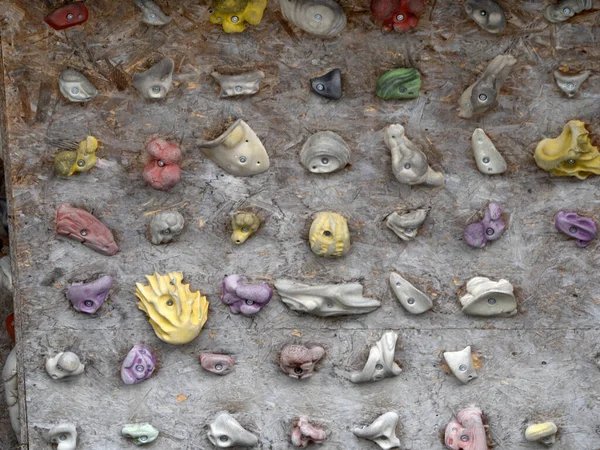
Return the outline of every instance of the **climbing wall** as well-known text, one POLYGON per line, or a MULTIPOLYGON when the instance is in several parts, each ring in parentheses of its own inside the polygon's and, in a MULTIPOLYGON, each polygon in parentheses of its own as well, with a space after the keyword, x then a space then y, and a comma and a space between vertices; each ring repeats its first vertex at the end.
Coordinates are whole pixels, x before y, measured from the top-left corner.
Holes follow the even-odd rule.
POLYGON ((537 167, 531 155, 543 137, 556 137, 569 119, 584 120, 592 134, 600 137, 600 13, 596 9, 554 26, 543 18, 544 1, 503 2, 510 24, 499 37, 482 31, 464 12, 461 1, 430 0, 418 26, 407 34, 383 33, 370 17, 369 0, 341 0, 349 22, 338 38, 325 40, 302 32, 282 19, 277 1, 271 0, 261 25, 230 36, 209 22, 208 2, 158 0, 174 22, 162 28, 146 27, 132 1, 89 1, 90 19, 82 26, 54 32, 42 20, 60 2, 11 0, 0 6, 4 87, 3 145, 9 194, 21 402, 24 440, 32 450, 51 448, 44 434, 60 421, 77 424, 80 450, 135 448, 119 434, 125 423, 150 422, 162 432, 154 449, 212 449, 205 432, 218 411, 228 411, 260 438, 259 449, 288 450, 292 421, 303 414, 330 430, 324 449, 374 449, 376 444, 355 438, 351 430, 391 410, 401 415, 397 432, 403 449, 443 449, 442 430, 457 410, 474 403, 483 409, 489 424, 489 436, 498 450, 533 450, 538 444, 525 442, 523 428, 537 421, 553 421, 559 426, 559 450, 600 450, 599 370, 594 359, 599 349, 600 290, 597 240, 584 250, 554 229, 554 215, 563 208, 599 216, 598 179, 555 178, 537 167), (288 278, 311 284, 359 280, 368 296, 380 299, 383 306, 368 315, 321 319, 289 311, 277 295, 255 318, 232 315, 219 299, 223 276, 238 272, 252 283, 288 278), (135 287, 147 274, 183 271, 186 281, 210 299, 209 319, 201 335, 190 344, 175 347, 159 340, 136 303, 135 287), (251 178, 232 177, 203 156, 197 144, 236 117, 247 121, 270 153, 271 169, 251 178), (392 176, 390 151, 383 144, 383 129, 394 123, 404 124, 408 137, 423 149, 432 167, 445 173, 444 188, 402 185, 392 176), (463 315, 459 299, 469 279, 478 275, 511 280, 518 300, 518 314, 509 318, 480 319, 463 315), (55 211, 64 202, 90 211, 114 232, 121 251, 110 258, 55 235, 55 211), (497 54, 512 54, 518 59, 494 109, 477 119, 459 119, 456 108, 458 98, 497 54), (182 181, 168 193, 150 189, 141 178, 145 143, 156 135, 178 143, 184 152, 182 181), (309 135, 326 129, 341 134, 351 148, 350 166, 334 175, 313 175, 301 166, 298 153, 309 135), (348 218, 353 247, 345 258, 332 260, 316 257, 306 241, 312 216, 317 211, 336 211, 348 218), (389 329, 399 334, 396 356, 404 371, 397 377, 363 385, 351 384, 347 373, 362 369, 370 347, 389 329), (164 56, 175 59, 174 86, 164 101, 145 101, 131 85, 119 92, 114 66, 133 76, 164 56), (489 201, 500 203, 505 211, 507 234, 484 249, 472 249, 461 240, 464 228, 489 201), (278 352, 287 343, 324 346, 327 352, 314 377, 301 382, 284 375, 277 366, 278 352), (396 67, 415 67, 422 73, 423 87, 417 100, 385 101, 375 97, 375 83, 382 73, 396 67), (97 279, 101 274, 115 277, 109 300, 95 316, 75 312, 64 295, 71 282, 97 279), (89 134, 99 139, 102 166, 66 179, 55 174, 52 160, 60 150, 71 150, 89 134), (152 378, 136 386, 124 386, 118 373, 124 356, 137 341, 154 348, 160 363, 152 378), (222 100, 210 72, 257 70, 267 74, 257 96, 222 100), (505 175, 490 177, 478 172, 472 155, 470 137, 476 127, 483 127, 509 163, 505 175), (406 313, 391 292, 387 278, 395 270, 432 297, 434 309, 417 317, 406 313), (441 353, 469 345, 480 355, 479 378, 464 386, 441 368, 441 353), (156 247, 148 241, 147 226, 152 214, 172 208, 186 217, 186 231, 173 243, 156 247), (82 71, 100 91, 99 97, 83 105, 66 102, 57 89, 58 74, 68 66, 82 71), (384 217, 399 207, 432 209, 414 242, 404 243, 385 226, 384 217), (44 359, 66 349, 76 352, 86 364, 85 374, 68 382, 53 381, 44 370, 44 359), (238 210, 253 210, 264 220, 259 232, 240 247, 231 242, 230 216, 238 210), (310 93, 309 78, 341 68, 345 95, 337 102, 310 93), (558 67, 594 72, 575 99, 567 99, 556 87, 552 74, 558 67), (236 370, 223 378, 202 371, 196 355, 202 351, 231 354, 236 370))

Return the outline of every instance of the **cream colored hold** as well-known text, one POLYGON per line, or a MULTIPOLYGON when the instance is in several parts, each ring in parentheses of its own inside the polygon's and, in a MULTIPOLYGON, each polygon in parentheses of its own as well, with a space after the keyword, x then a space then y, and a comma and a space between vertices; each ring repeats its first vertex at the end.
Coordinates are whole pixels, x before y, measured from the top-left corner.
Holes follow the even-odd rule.
POLYGON ((471 346, 467 346, 466 348, 460 351, 450 352, 444 352, 443 356, 450 369, 457 379, 459 379, 463 384, 467 384, 470 381, 478 377, 474 366, 471 346))
POLYGON ((507 164, 506 162, 491 140, 481 128, 476 128, 472 136, 472 147, 475 160, 478 170, 482 173, 488 175, 503 174, 507 169, 507 164))
POLYGON ((481 316, 514 316, 517 312, 517 305, 513 290, 513 286, 509 281, 502 279, 496 282, 484 277, 473 277, 467 284, 467 294, 461 297, 460 301, 463 307, 462 312, 468 315, 481 316))

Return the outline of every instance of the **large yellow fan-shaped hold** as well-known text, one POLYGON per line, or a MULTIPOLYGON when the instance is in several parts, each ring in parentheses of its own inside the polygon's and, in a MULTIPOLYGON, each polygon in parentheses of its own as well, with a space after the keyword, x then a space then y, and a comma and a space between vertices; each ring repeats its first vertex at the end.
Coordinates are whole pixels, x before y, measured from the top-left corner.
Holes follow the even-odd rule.
POLYGON ((539 142, 535 151, 534 158, 538 166, 547 171, 558 176, 574 176, 580 179, 585 179, 593 174, 600 174, 600 154, 598 147, 591 145, 591 139, 583 121, 571 120, 564 127, 561 135, 554 139, 548 138, 539 142))
POLYGON ((138 308, 145 312, 157 336, 166 343, 173 344, 185 344, 190 342, 198 336, 207 319, 209 303, 206 297, 201 295, 199 291, 192 292, 188 284, 182 284, 183 274, 175 272, 167 275, 154 274, 145 276, 150 284, 136 283, 136 295, 139 299, 138 308))

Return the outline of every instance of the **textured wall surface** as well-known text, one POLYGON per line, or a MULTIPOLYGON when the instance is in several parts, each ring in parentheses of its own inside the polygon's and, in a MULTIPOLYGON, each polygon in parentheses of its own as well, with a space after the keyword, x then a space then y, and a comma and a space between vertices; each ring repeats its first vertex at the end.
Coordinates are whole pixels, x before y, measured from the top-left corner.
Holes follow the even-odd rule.
POLYGON ((31 450, 51 448, 43 435, 53 424, 67 420, 79 426, 79 450, 135 448, 119 435, 122 424, 149 420, 163 433, 154 446, 162 450, 212 448, 205 436, 208 424, 220 410, 228 410, 248 429, 260 435, 259 449, 288 449, 291 421, 303 413, 332 432, 324 449, 373 449, 373 443, 356 439, 350 429, 392 409, 401 414, 398 432, 403 450, 443 449, 441 432, 456 410, 475 403, 487 414, 490 438, 499 450, 533 450, 538 444, 524 442, 524 427, 535 421, 555 420, 560 429, 559 450, 600 449, 600 373, 594 361, 599 349, 600 289, 597 240, 583 250, 555 230, 552 217, 562 208, 599 216, 598 177, 584 181, 554 178, 537 168, 531 155, 539 139, 557 136, 570 118, 584 120, 598 143, 600 127, 600 12, 596 9, 554 26, 541 16, 546 1, 501 2, 507 9, 510 24, 503 36, 488 35, 466 16, 460 1, 430 0, 419 26, 407 34, 383 34, 371 19, 368 0, 341 1, 350 22, 340 36, 326 41, 306 34, 282 20, 277 2, 271 0, 262 24, 238 35, 227 35, 208 22, 208 5, 189 0, 159 2, 174 19, 166 28, 151 29, 141 23, 132 1, 89 1, 90 20, 83 26, 55 33, 41 21, 53 3, 12 0, 3 8, 2 45, 5 84, 7 176, 12 203, 11 256, 18 262, 16 303, 23 412, 31 450), (383 300, 381 308, 365 316, 331 319, 312 318, 289 311, 276 296, 256 318, 233 316, 219 300, 221 279, 236 272, 254 282, 290 278, 311 283, 360 280, 367 295, 383 300), (143 313, 136 308, 135 284, 154 272, 182 271, 190 285, 210 298, 209 319, 201 336, 186 346, 169 346, 156 338, 143 313), (272 159, 270 171, 248 179, 232 177, 203 157, 196 144, 232 118, 243 118, 257 132, 272 159), (392 176, 390 154, 383 144, 383 129, 392 123, 404 123, 409 137, 423 148, 434 168, 444 172, 447 182, 443 189, 400 185, 392 176), (54 235, 55 208, 64 201, 91 211, 114 231, 122 251, 110 258, 54 235), (520 311, 512 318, 483 320, 462 315, 458 299, 467 281, 477 275, 509 279, 515 287, 520 311), (508 52, 518 59, 495 108, 477 120, 458 119, 455 102, 494 56, 508 52), (167 194, 147 187, 141 177, 145 142, 155 134, 178 142, 185 153, 182 182, 167 194), (351 165, 335 175, 312 175, 299 164, 301 143, 321 129, 340 133, 352 149, 351 165), (341 260, 320 259, 311 253, 306 238, 312 214, 327 209, 347 216, 354 248, 341 260), (163 102, 144 101, 131 86, 119 92, 109 73, 117 63, 130 75, 163 56, 175 58, 175 86, 163 102), (362 368, 371 345, 390 328, 400 333, 396 356, 404 370, 397 378, 360 386, 348 382, 347 372, 362 368), (463 227, 491 200, 503 204, 508 230, 503 238, 481 250, 470 249, 462 240, 463 227), (285 376, 276 365, 278 352, 285 343, 323 344, 328 352, 314 377, 301 383, 285 376), (103 167, 66 179, 54 175, 53 156, 88 136, 98 137, 103 167), (68 284, 108 274, 116 278, 109 301, 94 317, 75 312, 64 295, 68 284), (419 98, 408 101, 382 101, 374 95, 376 80, 385 70, 410 65, 422 71, 423 87, 419 98), (156 349, 161 363, 153 378, 135 387, 121 384, 119 365, 132 344, 142 341, 156 349), (251 98, 221 100, 211 71, 256 69, 267 73, 260 92, 251 98), (434 310, 416 318, 406 314, 392 294, 386 279, 392 270, 400 273, 434 298, 434 310), (509 163, 507 174, 490 178, 477 172, 469 140, 476 127, 483 127, 509 163), (468 344, 483 355, 478 379, 464 386, 440 368, 441 351, 462 349, 468 344), (85 105, 70 104, 57 92, 58 73, 69 65, 85 73, 100 90, 100 96, 85 105), (151 213, 174 208, 186 216, 186 230, 175 243, 152 246, 145 233, 151 213), (399 206, 432 208, 415 242, 404 243, 385 227, 384 217, 399 206), (86 374, 70 382, 53 382, 42 369, 45 357, 72 348, 86 361, 86 374), (229 217, 239 209, 254 210, 265 220, 258 233, 240 248, 230 242, 229 217), (343 69, 344 97, 336 103, 310 93, 309 78, 335 67, 343 69), (552 72, 560 66, 594 72, 575 99, 567 100, 555 85, 552 72), (226 352, 236 360, 235 372, 221 379, 201 370, 196 357, 200 351, 226 352))

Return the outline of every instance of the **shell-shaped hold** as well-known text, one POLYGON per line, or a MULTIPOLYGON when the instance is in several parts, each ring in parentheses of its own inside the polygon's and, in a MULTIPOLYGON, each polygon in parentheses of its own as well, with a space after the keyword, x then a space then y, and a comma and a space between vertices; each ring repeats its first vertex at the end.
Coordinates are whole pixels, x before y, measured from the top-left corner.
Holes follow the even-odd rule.
POLYGON ((380 300, 363 297, 363 286, 359 283, 353 283, 322 285, 311 286, 289 280, 276 280, 275 287, 283 302, 292 310, 322 317, 363 314, 371 312, 380 307, 380 300))
POLYGON ((77 446, 77 439, 78 435, 75 426, 71 424, 59 424, 50 429, 48 433, 48 437, 50 442, 57 445, 56 450, 75 450, 77 446))
POLYGON ((182 233, 185 223, 184 217, 178 211, 162 211, 153 215, 149 225, 151 237, 151 242, 155 245, 171 242, 175 237, 182 233))
POLYGON ((554 77, 556 82, 558 86, 569 98, 573 98, 576 94, 581 86, 587 79, 590 75, 592 73, 588 70, 582 72, 574 75, 568 75, 564 74, 557 70, 554 73, 554 77))
POLYGON ((311 249, 315 255, 326 257, 340 257, 346 255, 350 249, 350 236, 346 218, 339 214, 331 212, 319 212, 316 216, 311 225, 309 232, 309 241, 311 249))
POLYGON ((310 423, 308 418, 303 416, 299 418, 293 429, 291 436, 291 441, 294 446, 304 448, 312 443, 317 444, 321 444, 327 439, 327 434, 325 430, 318 426, 310 423))
POLYGON ((62 204, 57 208, 56 219, 56 234, 78 242, 79 242, 101 254, 109 256, 115 255, 120 250, 111 231, 99 220, 91 214, 84 210, 73 207, 67 204, 62 204))
POLYGON ((433 306, 433 302, 426 294, 419 290, 398 274, 392 271, 389 278, 391 288, 397 298, 406 311, 412 314, 418 315, 430 310, 433 306))
POLYGON ((459 100, 459 117, 464 118, 471 118, 485 112, 495 103, 500 90, 509 74, 511 69, 518 61, 511 55, 497 55, 489 64, 478 80, 464 91, 459 100))
POLYGON ((51 378, 58 379, 68 378, 80 375, 84 372, 85 365, 81 363, 80 359, 75 353, 67 351, 68 352, 61 352, 54 356, 47 359, 45 365, 46 371, 51 378))
POLYGON ((406 210, 391 213, 386 219, 386 226, 390 229, 400 238, 405 241, 409 241, 413 239, 417 236, 419 226, 425 221, 428 213, 428 209, 422 208, 410 211, 406 210))
POLYGON ((315 364, 323 358, 325 354, 325 349, 320 346, 316 346, 309 348, 302 345, 287 345, 280 351, 279 364, 281 370, 289 376, 296 379, 306 379, 313 375, 315 364))
POLYGON ((583 121, 571 120, 564 127, 561 135, 554 139, 546 138, 539 142, 534 153, 534 159, 539 167, 558 176, 574 176, 582 180, 594 174, 600 174, 600 154, 598 147, 591 145, 591 139, 583 121))
POLYGON ((211 443, 218 448, 243 447, 250 447, 258 444, 258 438, 254 435, 242 427, 238 421, 228 413, 222 412, 210 425, 210 429, 207 435, 211 443))
POLYGON ((390 31, 404 32, 411 29, 417 25, 419 21, 419 17, 425 10, 424 0, 371 0, 371 11, 375 19, 383 22, 383 30, 390 31))
POLYGON ((467 0, 465 3, 465 9, 468 15, 483 29, 493 34, 501 33, 506 28, 507 22, 503 8, 494 0, 467 0))
POLYGON ((232 219, 232 236, 231 238, 234 243, 238 245, 242 244, 259 229, 261 223, 259 218, 256 214, 245 212, 237 212, 232 219))
POLYGON ((20 433, 21 429, 20 422, 20 412, 18 386, 17 367, 17 362, 16 347, 14 347, 6 358, 2 372, 2 379, 4 387, 5 398, 11 424, 11 426, 16 435, 17 438, 20 442, 20 433))
POLYGON ((300 153, 300 158, 302 165, 312 173, 331 173, 342 169, 348 164, 350 156, 350 149, 342 137, 335 133, 330 131, 324 131, 313 134, 306 142, 300 153))
POLYGON ((547 422, 545 423, 535 424, 528 426, 525 432, 525 437, 527 441, 534 442, 539 442, 546 446, 550 446, 554 444, 556 440, 556 434, 558 431, 558 427, 552 422, 547 422))
POLYGON ((342 89, 341 72, 338 68, 332 70, 324 75, 319 77, 311 78, 311 88, 313 92, 323 97, 338 100, 342 97, 342 89))
POLYGON ((548 5, 544 11, 544 16, 549 22, 556 23, 565 21, 582 11, 592 9, 594 5, 594 0, 562 0, 555 4, 548 5))
POLYGON ((113 278, 107 275, 102 277, 95 281, 88 283, 75 283, 68 287, 67 293, 67 297, 71 302, 75 310, 81 312, 91 314, 96 312, 104 303, 113 284, 113 278))
POLYGON ((134 74, 132 81, 133 85, 139 92, 142 97, 149 99, 164 99, 172 86, 173 73, 174 69, 174 61, 170 58, 164 58, 144 72, 134 74))
POLYGON ((149 378, 154 372, 156 365, 156 358, 151 348, 143 344, 136 344, 128 353, 124 359, 121 368, 121 378, 124 384, 129 385, 137 384, 149 378))
POLYGON ((502 218, 502 210, 499 204, 495 203, 490 203, 486 209, 482 220, 468 225, 464 231, 463 238, 470 246, 477 248, 483 248, 487 242, 499 239, 504 234, 505 228, 505 224, 502 218))
POLYGON ((502 174, 507 170, 507 164, 503 157, 497 149, 491 140, 481 128, 476 128, 472 136, 472 148, 477 167, 480 172, 487 175, 502 174))
POLYGON ((398 337, 397 333, 388 330, 382 337, 370 350, 368 359, 364 367, 361 372, 356 372, 351 375, 351 381, 355 383, 360 383, 374 381, 379 381, 385 378, 398 376, 403 371, 394 360, 396 342, 398 337))
POLYGON ((92 83, 82 74, 74 69, 69 68, 62 71, 59 78, 59 90, 64 97, 70 101, 78 103, 90 101, 98 95, 98 91, 92 83))
POLYGON ((45 17, 44 21, 54 29, 57 30, 61 30, 85 23, 88 20, 89 12, 83 1, 77 1, 65 5, 53 11, 45 17))
POLYGON ((269 157, 263 145, 258 137, 250 127, 243 120, 238 119, 220 136, 216 139, 211 141, 202 141, 198 143, 204 154, 212 161, 224 170, 235 176, 250 176, 259 174, 264 172, 269 169, 270 164, 269 157))
POLYGON ((218 83, 221 86, 220 97, 224 98, 238 96, 252 95, 258 92, 259 90, 260 81, 266 77, 263 71, 257 71, 249 72, 236 75, 222 75, 215 71, 211 75, 218 83))
POLYGON ((462 311, 464 314, 478 316, 495 316, 499 315, 510 316, 517 314, 517 303, 513 291, 513 287, 511 283, 505 279, 501 279, 497 282, 492 281, 486 277, 475 277, 468 281, 466 288, 468 293, 461 297, 462 311))
POLYGON ((347 21, 346 16, 341 6, 333 0, 280 0, 281 11, 285 19, 286 19, 304 31, 311 34, 323 37, 331 37, 339 34, 346 25, 347 21))
POLYGON ((56 172, 63 176, 70 176, 75 173, 88 171, 96 165, 97 160, 96 155, 96 151, 98 147, 98 142, 95 137, 89 136, 79 144, 77 151, 63 151, 58 153, 54 163, 56 172))
POLYGON ((218 375, 227 375, 233 370, 235 363, 233 359, 227 355, 207 353, 199 353, 199 359, 200 363, 203 369, 218 375))
POLYGON ((396 428, 399 420, 399 416, 396 412, 392 411, 380 416, 372 423, 368 426, 355 427, 352 431, 357 437, 370 440, 376 443, 381 449, 386 450, 394 449, 400 447, 400 442, 396 435, 396 428))
POLYGON ((150 443, 154 441, 158 438, 159 434, 159 430, 155 428, 155 427, 148 423, 138 423, 136 424, 127 424, 122 428, 121 433, 124 436, 132 439, 134 444, 139 446, 144 445, 150 443))
POLYGON ((172 17, 166 15, 156 3, 152 0, 135 0, 135 5, 142 10, 142 22, 152 26, 160 26, 168 24, 172 21, 172 17))
POLYGON ((573 211, 560 211, 555 217, 555 227, 561 232, 572 238, 576 239, 576 242, 579 247, 587 247, 591 241, 597 237, 597 225, 593 218, 585 217, 579 215, 573 211))
POLYGON ((424 184, 431 186, 441 186, 445 183, 443 174, 432 169, 428 164, 427 156, 412 142, 406 137, 404 126, 397 124, 388 127, 385 132, 384 137, 384 141, 392 155, 392 170, 394 175, 399 182, 411 185, 424 184))
POLYGON ((271 287, 265 283, 256 284, 254 285, 244 283, 242 277, 236 274, 232 274, 224 277, 222 285, 222 292, 221 301, 228 306, 233 314, 241 314, 245 316, 251 316, 257 314, 265 305, 269 303, 272 297, 273 291, 271 287))
POLYGON ((173 272, 166 275, 155 274, 146 276, 150 285, 144 285, 136 282, 136 295, 139 300, 137 307, 146 313, 156 335, 163 341, 170 344, 185 344, 190 342, 198 336, 207 319, 209 303, 206 297, 197 291, 191 291, 189 285, 182 282, 183 277, 182 273, 173 272))
POLYGON ((487 440, 485 428, 482 417, 483 414, 480 408, 472 406, 461 410, 448 424, 445 430, 444 439, 446 447, 451 450, 488 450, 487 440))
POLYGON ((225 33, 236 33, 243 32, 246 28, 246 23, 256 26, 260 24, 267 5, 267 0, 213 0, 212 5, 212 9, 210 17, 210 22, 214 24, 221 25, 225 33))
POLYGON ((460 351, 450 352, 444 352, 443 355, 445 361, 452 372, 462 383, 466 384, 470 381, 478 377, 474 366, 471 346, 469 346, 460 351))
POLYGON ((413 99, 418 97, 421 86, 421 76, 419 70, 412 68, 400 68, 391 70, 382 75, 377 81, 376 92, 379 97, 386 100, 393 99, 413 99))

